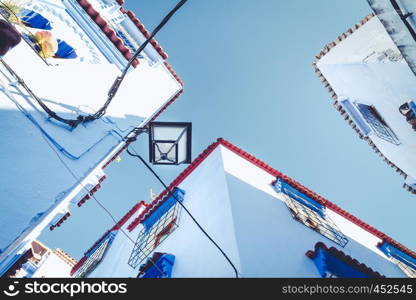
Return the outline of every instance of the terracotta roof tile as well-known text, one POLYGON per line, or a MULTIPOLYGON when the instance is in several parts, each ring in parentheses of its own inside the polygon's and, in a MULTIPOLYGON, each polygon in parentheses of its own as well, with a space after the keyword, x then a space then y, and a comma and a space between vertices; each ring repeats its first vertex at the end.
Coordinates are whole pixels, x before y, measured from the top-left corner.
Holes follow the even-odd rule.
POLYGON ((362 263, 334 247, 332 247, 328 248, 323 242, 317 242, 314 249, 315 250, 306 252, 306 256, 307 256, 312 259, 316 257, 318 255, 318 251, 320 248, 323 249, 339 259, 344 262, 354 267, 363 273, 367 274, 371 277, 380 278, 385 277, 378 272, 374 270, 362 263))
POLYGON ((72 269, 71 272, 71 276, 84 264, 87 259, 86 255, 85 254, 87 253, 96 247, 111 231, 118 230, 143 206, 149 206, 143 201, 142 201, 138 203, 131 209, 109 230, 98 240, 94 243, 94 245, 87 250, 84 254, 84 255, 78 262, 72 269))
MULTIPOLYGON (((92 5, 86 0, 77 0, 80 6, 84 9, 94 22, 98 25, 108 38, 114 45, 123 55, 127 61, 131 59, 133 55, 130 50, 130 49, 126 47, 121 39, 117 37, 115 32, 109 25, 106 20, 102 18, 98 11, 96 11, 92 5)), ((140 63, 137 59, 133 64, 134 68, 140 63)))
MULTIPOLYGON (((280 178, 288 183, 322 205, 340 215, 378 238, 391 244, 400 250, 415 258, 416 258, 416 253, 406 247, 380 231, 344 210, 338 206, 299 183, 243 150, 237 147, 231 143, 221 138, 219 138, 216 142, 212 144, 206 149, 168 186, 169 190, 172 190, 180 185, 183 181, 188 176, 220 145, 225 147, 241 157, 247 160, 271 175, 277 178, 280 178)), ((168 194, 168 190, 164 190, 140 215, 128 225, 127 229, 131 232, 137 225, 162 204, 168 194)))
POLYGON ((58 248, 52 251, 69 265, 69 266, 74 267, 77 263, 77 261, 71 256, 67 253, 61 249, 58 248))
MULTIPOLYGON (((146 39, 150 37, 150 33, 148 32, 143 24, 131 10, 127 11, 127 12, 123 9, 124 10, 120 10, 125 13, 135 25, 142 33, 146 38, 146 39)), ((163 59, 167 59, 168 58, 168 54, 164 51, 157 41, 153 38, 150 42, 150 43, 156 50, 163 59)))
MULTIPOLYGON (((336 109, 343 117, 358 135, 360 139, 367 141, 371 148, 391 167, 400 175, 406 178, 407 174, 387 158, 382 153, 372 141, 369 137, 364 136, 359 129, 351 119, 343 108, 338 101, 338 96, 335 92, 330 84, 322 73, 317 66, 318 61, 323 57, 334 47, 344 40, 358 29, 365 24, 376 15, 373 13, 366 17, 354 26, 338 37, 335 41, 330 43, 326 45, 320 53, 316 55, 315 60, 313 63, 313 68, 318 77, 324 86, 328 91, 331 97, 334 101, 334 106, 336 109)), ((416 190, 409 186, 405 184, 402 186, 411 193, 416 194, 416 190)))

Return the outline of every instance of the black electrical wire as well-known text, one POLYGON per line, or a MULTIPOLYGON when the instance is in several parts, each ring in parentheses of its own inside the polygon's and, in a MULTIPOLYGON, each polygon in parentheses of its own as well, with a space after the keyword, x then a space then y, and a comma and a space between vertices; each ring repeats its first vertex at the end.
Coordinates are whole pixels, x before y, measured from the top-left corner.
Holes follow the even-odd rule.
POLYGON ((126 151, 130 156, 138 158, 146 167, 156 178, 162 185, 166 190, 168 192, 169 196, 173 197, 178 204, 183 208, 192 220, 203 233, 221 253, 231 266, 233 269, 235 273, 235 277, 239 279, 239 275, 237 270, 235 266, 231 260, 227 255, 222 249, 205 230, 199 223, 192 214, 186 207, 176 196, 168 187, 160 177, 149 165, 135 150, 135 153, 131 153, 127 147, 126 151))
POLYGON ((124 69, 121 75, 117 77, 113 84, 108 93, 108 98, 103 107, 98 110, 95 114, 84 117, 85 118, 83 122, 87 122, 95 120, 102 117, 106 112, 107 107, 108 107, 112 100, 115 96, 128 71, 134 62, 148 44, 156 35, 167 23, 170 19, 188 0, 181 0, 162 20, 159 24, 153 31, 143 44, 141 45, 134 55, 133 55, 124 69))
MULTIPOLYGON (((181 0, 162 20, 156 28, 154 29, 150 35, 130 59, 120 75, 116 79, 113 83, 107 95, 107 99, 103 106, 95 113, 86 116, 82 115, 78 115, 76 119, 69 119, 63 118, 53 111, 37 97, 17 74, 8 66, 7 67, 2 59, 1 61, 9 71, 35 100, 48 115, 49 117, 66 124, 73 128, 77 127, 79 124, 94 121, 104 116, 108 107, 114 98, 124 79, 128 71, 136 59, 155 36, 167 23, 170 19, 188 0, 181 0)), ((17 17, 10 8, 1 1, 0 2, 3 6, 17 17)))
MULTIPOLYGON (((80 179, 78 178, 74 172, 58 153, 57 151, 43 135, 42 136, 42 137, 48 146, 55 154, 58 158, 61 163, 65 168, 71 175, 81 186, 81 187, 89 193, 90 191, 82 184, 80 179)), ((111 212, 97 199, 95 195, 91 195, 91 196, 95 201, 106 213, 112 220, 116 225, 118 222, 111 212)), ((163 277, 164 273, 152 258, 152 257, 147 258, 150 262, 158 271, 163 277)), ((133 245, 134 247, 137 243, 120 227, 119 229, 133 245)), ((144 255, 143 250, 139 250, 143 253, 144 255)))
POLYGON ((407 21, 407 17, 411 16, 414 13, 403 14, 403 12, 396 0, 390 0, 390 2, 394 9, 397 13, 408 30, 414 40, 416 41, 416 33, 411 24, 407 21))

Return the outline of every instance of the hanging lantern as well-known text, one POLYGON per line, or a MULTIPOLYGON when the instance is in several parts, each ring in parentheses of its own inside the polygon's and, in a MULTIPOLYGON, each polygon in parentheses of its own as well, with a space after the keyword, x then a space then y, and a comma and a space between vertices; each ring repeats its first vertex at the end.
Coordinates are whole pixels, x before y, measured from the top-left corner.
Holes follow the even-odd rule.
POLYGON ((191 138, 192 124, 187 122, 151 122, 149 126, 149 156, 151 164, 171 165, 187 164, 191 162, 191 138))

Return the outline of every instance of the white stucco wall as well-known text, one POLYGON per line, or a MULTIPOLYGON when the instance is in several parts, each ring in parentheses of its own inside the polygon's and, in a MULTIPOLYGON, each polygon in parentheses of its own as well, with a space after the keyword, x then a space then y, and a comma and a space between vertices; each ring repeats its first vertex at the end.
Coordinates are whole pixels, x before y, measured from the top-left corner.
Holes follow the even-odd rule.
MULTIPOLYGON (((347 246, 343 248, 293 219, 279 194, 272 189, 271 182, 276 178, 222 146, 219 146, 211 155, 180 184, 180 188, 186 191, 184 203, 200 223, 228 255, 238 269, 240 277, 320 277, 314 262, 304 254, 309 250, 313 250, 316 243, 322 240, 328 247, 333 246, 384 275, 388 277, 404 277, 404 274, 379 251, 376 246, 381 240, 338 214, 327 209, 327 213, 349 239, 347 246)), ((178 228, 159 245, 155 251, 170 253, 176 256, 172 277, 234 277, 233 270, 221 255, 199 230, 186 214, 182 211, 178 228)), ((88 277, 136 277, 138 273, 127 264, 133 245, 123 234, 119 233, 102 262, 88 277)), ((135 240, 140 229, 141 224, 131 233, 131 237, 135 240)))
MULTIPOLYGON (((56 121, 49 119, 47 115, 0 63, 0 138, 3 142, 0 157, 2 183, 0 185, 0 197, 3 201, 0 211, 0 274, 6 269, 9 262, 19 248, 25 247, 56 219, 55 215, 64 213, 73 207, 80 198, 87 193, 77 180, 73 178, 56 156, 55 150, 86 188, 90 189, 104 173, 101 169, 102 164, 122 147, 122 138, 129 133, 132 128, 146 124, 154 115, 180 91, 182 87, 163 63, 155 64, 142 58, 138 67, 130 71, 104 117, 88 124, 80 125, 73 130, 56 121)), ((74 118, 79 114, 90 114, 99 109, 107 99, 107 93, 116 77, 120 74, 119 69, 105 58, 82 29, 66 12, 65 7, 60 0, 33 0, 29 8, 39 12, 51 21, 53 36, 63 39, 76 49, 79 56, 76 60, 50 59, 48 65, 23 41, 2 58, 50 108, 65 118, 74 118)))
POLYGON ((414 178, 416 174, 416 160, 414 156, 414 149, 416 145, 416 133, 406 121, 405 117, 400 114, 398 109, 401 104, 416 99, 416 78, 404 59, 393 61, 382 55, 386 50, 397 55, 401 54, 377 17, 373 18, 344 40, 334 47, 318 61, 317 66, 338 96, 339 101, 348 99, 352 102, 356 102, 374 106, 400 140, 400 145, 396 146, 372 134, 370 135, 371 139, 387 158, 407 174, 414 178))
POLYGON ((30 278, 66 278, 70 277, 71 266, 64 262, 62 259, 52 252, 51 252, 43 263, 30 278))

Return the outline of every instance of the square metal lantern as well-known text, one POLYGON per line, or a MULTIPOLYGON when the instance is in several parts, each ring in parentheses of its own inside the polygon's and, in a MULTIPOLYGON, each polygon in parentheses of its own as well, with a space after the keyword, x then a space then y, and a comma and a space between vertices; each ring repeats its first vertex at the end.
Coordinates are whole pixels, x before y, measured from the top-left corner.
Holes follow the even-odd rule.
POLYGON ((165 165, 175 165, 191 163, 191 149, 192 127, 192 123, 186 122, 151 122, 149 125, 149 159, 152 164, 165 165))

